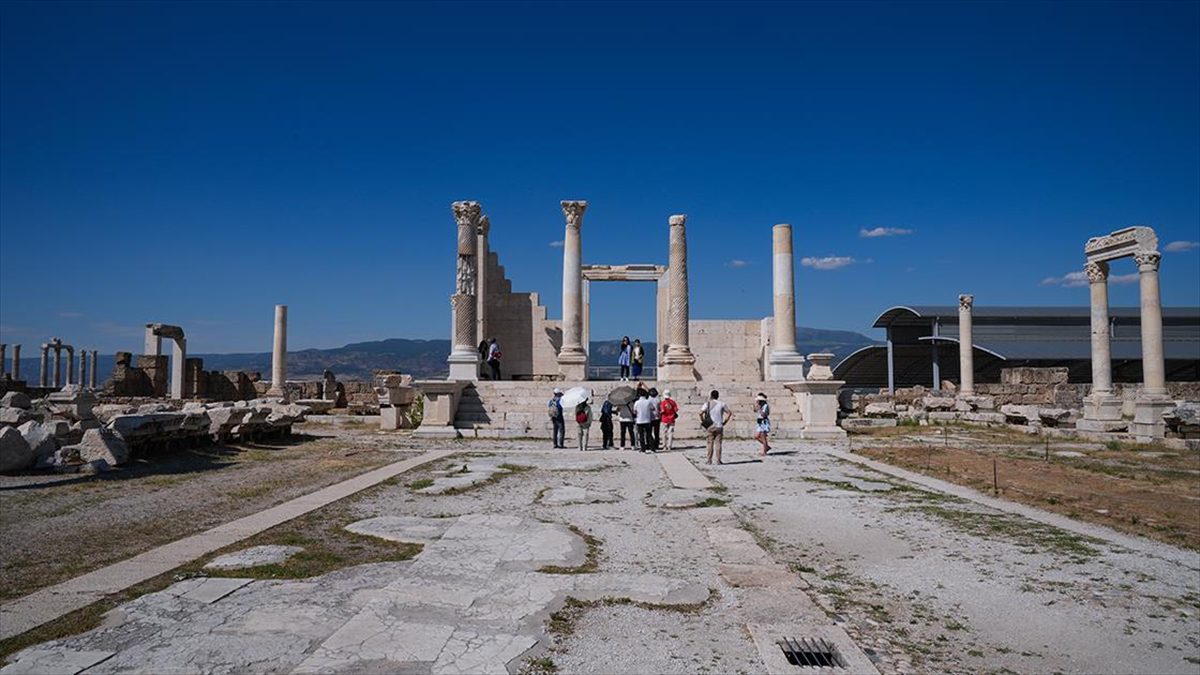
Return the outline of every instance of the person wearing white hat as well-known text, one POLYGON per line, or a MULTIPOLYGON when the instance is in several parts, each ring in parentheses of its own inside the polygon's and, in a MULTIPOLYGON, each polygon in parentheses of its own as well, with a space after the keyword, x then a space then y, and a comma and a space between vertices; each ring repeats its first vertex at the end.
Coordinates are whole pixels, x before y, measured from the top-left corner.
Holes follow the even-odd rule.
POLYGON ((661 423, 663 428, 664 441, 663 446, 665 451, 670 452, 673 447, 673 439, 676 421, 679 409, 677 403, 672 397, 672 393, 670 389, 666 389, 663 393, 663 397, 660 406, 661 423))
POLYGON ((768 436, 771 430, 769 418, 770 410, 766 395, 761 392, 757 394, 755 405, 756 415, 756 430, 755 439, 759 441, 761 445, 760 456, 766 456, 770 449, 768 441, 768 436))
POLYGON ((547 409, 548 415, 552 424, 552 437, 553 447, 557 449, 561 449, 565 448, 565 426, 563 414, 563 407, 561 401, 563 391, 559 388, 554 388, 552 397, 547 404, 547 409))

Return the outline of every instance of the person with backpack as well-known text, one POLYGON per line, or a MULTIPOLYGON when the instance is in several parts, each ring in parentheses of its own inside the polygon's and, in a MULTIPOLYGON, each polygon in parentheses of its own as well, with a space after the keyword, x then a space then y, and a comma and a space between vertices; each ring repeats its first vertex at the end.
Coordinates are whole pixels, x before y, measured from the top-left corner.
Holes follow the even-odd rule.
POLYGON ((487 359, 491 372, 491 379, 498 382, 501 378, 500 361, 502 354, 497 341, 494 337, 489 340, 487 359))
POLYGON ((612 419, 614 411, 612 403, 606 398, 602 405, 600 413, 600 424, 602 435, 602 449, 614 448, 613 421, 612 419))
POLYGON ((770 410, 766 395, 761 392, 757 394, 755 405, 756 413, 756 430, 755 439, 759 441, 761 445, 760 456, 766 456, 770 450, 770 446, 768 442, 768 436, 771 430, 769 418, 770 410))
POLYGON ((663 397, 660 407, 661 424, 664 426, 665 440, 664 450, 668 452, 672 451, 673 447, 673 439, 676 419, 678 414, 678 405, 671 396, 671 390, 668 389, 663 392, 663 397))
POLYGON ((618 363, 620 370, 620 381, 628 381, 630 375, 631 353, 631 345, 628 336, 624 336, 621 341, 618 359, 618 363))
POLYGON ((707 459, 706 464, 713 464, 714 452, 717 465, 723 464, 721 457, 724 426, 732 419, 733 413, 719 398, 718 390, 711 390, 710 395, 710 400, 706 402, 700 413, 700 424, 706 430, 707 448, 707 459))
POLYGON ((652 422, 651 431, 652 449, 657 451, 660 447, 661 409, 660 411, 661 400, 658 390, 652 387, 649 391, 649 396, 651 404, 652 422))
POLYGON ((575 418, 578 425, 578 445, 580 451, 586 451, 587 449, 590 427, 592 420, 592 409, 590 405, 590 399, 586 399, 575 407, 575 418))
POLYGON ((638 445, 635 433, 634 412, 631 404, 627 403, 618 407, 618 412, 621 435, 621 449, 625 449, 626 445, 626 434, 628 433, 630 444, 632 449, 637 449, 638 445))
POLYGON ((638 380, 643 370, 645 355, 644 349, 641 344, 640 339, 635 339, 631 350, 632 376, 634 380, 638 380))
POLYGON ((561 449, 565 448, 565 428, 563 408, 561 402, 563 391, 558 388, 554 388, 552 397, 547 404, 548 415, 552 424, 552 437, 553 447, 557 449, 561 449))

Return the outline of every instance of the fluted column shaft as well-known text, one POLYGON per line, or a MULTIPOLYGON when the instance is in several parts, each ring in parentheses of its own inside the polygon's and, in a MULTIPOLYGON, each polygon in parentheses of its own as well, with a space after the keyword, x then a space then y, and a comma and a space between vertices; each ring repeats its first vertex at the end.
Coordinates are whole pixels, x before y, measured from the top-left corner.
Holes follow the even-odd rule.
POLYGON ((1110 324, 1108 308, 1108 291, 1107 282, 1109 267, 1107 262, 1088 262, 1085 271, 1089 280, 1091 328, 1092 395, 1112 395, 1110 331, 1110 324))
POLYGON ((275 305, 272 359, 272 382, 268 395, 274 397, 282 397, 286 395, 286 361, 287 339, 287 305, 275 305))
POLYGON ((667 349, 663 357, 663 373, 659 379, 670 380, 694 380, 695 357, 690 348, 690 306, 685 215, 672 215, 669 219, 668 287, 667 338, 667 349))
POLYGON ((1143 371, 1143 393, 1148 396, 1165 396, 1166 392, 1162 329, 1162 314, 1159 281, 1160 254, 1147 252, 1134 255, 1139 271, 1140 313, 1143 371))
POLYGON ((959 295, 959 345, 960 367, 960 395, 974 395, 973 336, 973 295, 959 295))

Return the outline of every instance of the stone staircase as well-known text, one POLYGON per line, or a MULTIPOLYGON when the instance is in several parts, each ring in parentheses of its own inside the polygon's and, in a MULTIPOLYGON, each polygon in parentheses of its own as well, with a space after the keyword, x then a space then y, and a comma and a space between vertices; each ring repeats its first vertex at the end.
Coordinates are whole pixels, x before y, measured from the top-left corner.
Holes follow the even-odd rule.
MULTIPOLYGON (((459 403, 454 425, 464 437, 493 438, 551 438, 551 425, 546 413, 546 406, 556 386, 566 390, 574 386, 585 386, 594 390, 595 414, 598 418, 599 404, 607 393, 622 383, 607 381, 580 382, 482 381, 467 387, 459 403)), ((726 437, 751 438, 755 432, 754 397, 759 392, 766 394, 771 406, 772 436, 779 438, 800 438, 802 415, 794 394, 782 384, 773 382, 743 383, 682 382, 674 383, 647 382, 647 387, 669 388, 682 409, 676 428, 676 438, 700 438, 704 434, 699 422, 699 412, 712 389, 717 389, 735 416, 726 429, 726 437)), ((599 443, 599 424, 597 420, 592 427, 593 438, 599 443)), ((568 440, 572 433, 573 418, 567 412, 568 440)))

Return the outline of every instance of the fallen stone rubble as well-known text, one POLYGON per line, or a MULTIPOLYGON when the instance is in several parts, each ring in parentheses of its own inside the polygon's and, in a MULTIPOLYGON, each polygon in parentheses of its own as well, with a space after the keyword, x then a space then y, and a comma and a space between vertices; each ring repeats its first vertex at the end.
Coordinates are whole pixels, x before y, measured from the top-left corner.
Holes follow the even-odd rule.
POLYGON ((0 400, 0 473, 38 469, 97 472, 123 464, 139 453, 194 447, 216 443, 244 442, 291 435, 293 424, 301 422, 312 411, 306 406, 270 400, 257 400, 213 403, 189 402, 181 406, 164 403, 97 405, 92 393, 76 388, 68 387, 43 399, 31 400, 23 394, 9 393, 0 400))

